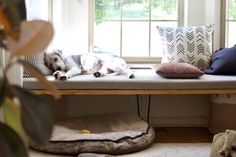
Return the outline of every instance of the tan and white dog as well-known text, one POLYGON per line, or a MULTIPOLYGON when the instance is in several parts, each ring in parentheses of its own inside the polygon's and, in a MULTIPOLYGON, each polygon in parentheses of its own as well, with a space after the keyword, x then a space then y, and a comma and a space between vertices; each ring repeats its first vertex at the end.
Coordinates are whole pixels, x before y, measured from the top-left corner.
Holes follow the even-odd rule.
POLYGON ((53 75, 54 75, 55 79, 64 80, 66 80, 74 76, 82 74, 92 74, 96 77, 99 77, 104 76, 110 74, 116 75, 125 74, 130 78, 134 78, 135 76, 131 70, 129 68, 125 60, 120 57, 104 52, 90 53, 78 55, 72 55, 65 57, 62 52, 61 50, 55 50, 51 52, 45 52, 44 57, 44 59, 45 65, 54 71, 53 75))

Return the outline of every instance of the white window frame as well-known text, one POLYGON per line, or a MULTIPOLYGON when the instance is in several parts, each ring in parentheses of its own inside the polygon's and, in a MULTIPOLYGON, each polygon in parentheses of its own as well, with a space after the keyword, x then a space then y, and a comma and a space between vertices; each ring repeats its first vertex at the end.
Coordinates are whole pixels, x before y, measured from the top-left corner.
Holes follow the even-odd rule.
POLYGON ((229 22, 236 22, 236 20, 229 20, 227 17, 227 15, 230 13, 227 13, 229 6, 228 0, 222 0, 221 3, 221 47, 229 47, 229 34, 228 36, 229 30, 229 22))

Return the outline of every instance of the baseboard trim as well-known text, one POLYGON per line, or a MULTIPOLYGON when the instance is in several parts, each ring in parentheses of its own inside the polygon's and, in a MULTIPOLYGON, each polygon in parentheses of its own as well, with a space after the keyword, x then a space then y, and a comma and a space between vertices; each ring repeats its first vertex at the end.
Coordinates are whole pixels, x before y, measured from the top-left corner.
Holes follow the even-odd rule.
POLYGON ((152 126, 157 127, 208 127, 209 117, 199 116, 195 116, 181 117, 177 116, 175 117, 150 117, 150 121, 149 121, 152 126))

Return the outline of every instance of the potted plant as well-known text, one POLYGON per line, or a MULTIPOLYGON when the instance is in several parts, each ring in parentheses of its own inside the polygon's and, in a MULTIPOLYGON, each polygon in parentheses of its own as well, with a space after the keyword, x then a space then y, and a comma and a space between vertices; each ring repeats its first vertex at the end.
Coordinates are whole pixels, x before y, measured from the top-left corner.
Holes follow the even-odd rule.
POLYGON ((55 93, 54 97, 58 98, 57 92, 47 81, 34 66, 25 61, 22 57, 36 54, 43 51, 47 47, 53 36, 53 30, 52 26, 49 22, 36 20, 32 21, 26 21, 26 15, 25 0, 0 0, 0 21, 1 25, 0 32, 0 43, 1 51, 5 51, 10 54, 10 58, 5 66, 0 66, 0 109, 3 119, 0 123, 0 157, 24 157, 28 156, 28 146, 30 141, 40 144, 46 143, 49 139, 51 135, 53 126, 53 119, 51 111, 52 104, 41 97, 30 92, 20 86, 12 85, 9 81, 6 74, 9 69, 11 69, 12 65, 19 64, 26 66, 37 79, 55 93))

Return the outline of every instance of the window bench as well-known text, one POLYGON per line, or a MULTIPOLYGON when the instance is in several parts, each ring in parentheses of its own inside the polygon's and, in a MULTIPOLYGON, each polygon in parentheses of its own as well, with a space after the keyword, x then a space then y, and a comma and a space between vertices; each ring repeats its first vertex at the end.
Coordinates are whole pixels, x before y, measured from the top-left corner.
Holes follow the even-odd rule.
MULTIPOLYGON (((157 75, 154 70, 150 69, 138 69, 134 70, 136 78, 130 79, 123 75, 117 76, 108 76, 97 78, 91 75, 84 75, 76 76, 66 81, 60 81, 56 80, 51 76, 47 77, 48 80, 53 83, 62 95, 71 95, 75 94, 86 95, 103 95, 126 94, 140 95, 143 94, 236 94, 236 76, 204 75, 198 79, 171 79, 163 78, 157 75)), ((36 78, 24 78, 23 87, 32 91, 38 94, 50 94, 48 90, 44 88, 44 86, 37 82, 36 78)))
MULTIPOLYGON (((150 69, 139 69, 134 71, 135 73, 135 79, 130 79, 126 76, 109 76, 97 78, 91 75, 82 75, 74 77, 66 81, 62 81, 54 80, 53 76, 48 77, 48 80, 53 83, 56 88, 59 89, 59 93, 62 95, 122 95, 127 94, 132 95, 136 95, 137 103, 137 108, 138 116, 140 116, 140 106, 139 95, 148 95, 147 114, 146 120, 149 122, 149 118, 151 105, 151 95, 158 94, 236 94, 236 76, 205 75, 204 75, 198 79, 171 79, 163 78, 157 75, 154 70, 150 69)), ((25 78, 23 83, 23 87, 28 89, 37 94, 52 94, 39 83, 37 81, 35 78, 25 78)))

